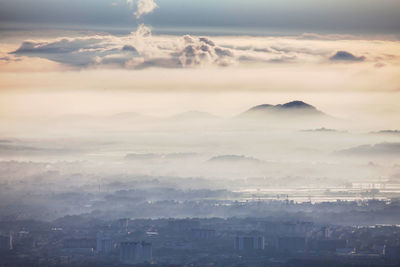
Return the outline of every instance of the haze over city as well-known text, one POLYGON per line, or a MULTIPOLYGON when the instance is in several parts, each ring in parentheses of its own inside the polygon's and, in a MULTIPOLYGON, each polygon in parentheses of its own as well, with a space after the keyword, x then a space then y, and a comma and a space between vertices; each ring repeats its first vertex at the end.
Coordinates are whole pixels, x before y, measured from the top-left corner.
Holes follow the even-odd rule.
POLYGON ((326 0, 263 1, 255 0, 188 1, 180 0, 0 0, 0 265, 5 266, 383 266, 397 266, 400 262, 400 44, 400 2, 393 0, 326 0))

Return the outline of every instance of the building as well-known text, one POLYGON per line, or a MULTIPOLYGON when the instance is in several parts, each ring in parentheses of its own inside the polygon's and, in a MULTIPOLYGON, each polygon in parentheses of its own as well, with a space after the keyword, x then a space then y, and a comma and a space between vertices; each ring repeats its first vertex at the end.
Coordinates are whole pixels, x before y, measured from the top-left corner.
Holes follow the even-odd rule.
POLYGON ((142 253, 141 257, 144 262, 148 262, 152 261, 152 244, 147 242, 143 242, 141 243, 142 247, 142 253))
POLYGON ((89 254, 93 253, 95 248, 96 248, 96 239, 83 238, 79 238, 77 239, 68 239, 64 240, 63 245, 63 249, 62 251, 69 254, 89 254))
POLYGON ((191 235, 193 239, 204 239, 202 240, 214 238, 216 234, 215 230, 205 229, 200 229, 196 228, 191 230, 191 235))
POLYGON ((335 252, 337 249, 346 248, 347 243, 346 240, 336 239, 324 239, 320 240, 317 240, 315 246, 315 250, 318 251, 326 251, 335 252))
POLYGON ((96 237, 96 252, 99 253, 107 253, 111 252, 114 248, 114 243, 112 240, 112 239, 104 237, 104 234, 101 232, 99 232, 96 237))
POLYGON ((336 255, 343 256, 354 254, 355 254, 355 248, 337 248, 336 251, 336 255))
POLYGON ((280 237, 276 238, 276 242, 275 245, 276 249, 283 251, 292 252, 304 251, 306 246, 306 239, 303 237, 290 236, 288 237, 280 237))
POLYGON ((11 233, 7 236, 0 236, 0 250, 9 250, 13 249, 13 237, 11 233))
POLYGON ((129 264, 133 264, 143 262, 150 262, 152 259, 152 245, 153 244, 142 241, 144 242, 133 242, 127 241, 129 242, 122 242, 120 245, 120 260, 122 263, 129 264))
POLYGON ((386 258, 399 260, 400 258, 400 246, 391 246, 385 245, 384 250, 384 255, 386 258))
POLYGON ((286 222, 282 223, 272 222, 267 222, 265 225, 265 231, 266 235, 271 236, 298 236, 305 237, 313 228, 313 223, 309 222, 286 222))
POLYGON ((245 251, 264 250, 265 247, 264 242, 264 237, 260 236, 236 236, 234 240, 234 249, 236 250, 245 251))
POLYGON ((192 219, 176 219, 174 220, 169 220, 168 223, 168 228, 174 231, 186 231, 190 230, 194 228, 198 228, 200 226, 200 222, 198 220, 192 219))
POLYGON ((128 232, 128 228, 130 219, 126 218, 123 218, 118 220, 118 225, 121 232, 128 232))

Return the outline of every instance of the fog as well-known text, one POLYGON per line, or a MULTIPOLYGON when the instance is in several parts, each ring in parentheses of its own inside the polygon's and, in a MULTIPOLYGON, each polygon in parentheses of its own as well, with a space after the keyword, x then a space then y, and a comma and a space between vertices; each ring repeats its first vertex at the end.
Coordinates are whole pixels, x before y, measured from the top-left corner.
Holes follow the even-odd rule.
POLYGON ((67 115, 49 119, 15 121, 8 134, 1 136, 0 146, 1 219, 40 219, 51 220, 73 214, 90 214, 104 218, 130 217, 134 218, 183 217, 187 216, 224 217, 243 215, 254 215, 250 208, 244 211, 216 208, 215 203, 268 200, 272 201, 291 200, 295 203, 310 203, 362 200, 377 198, 382 200, 400 197, 400 137, 398 131, 378 128, 373 131, 368 127, 364 131, 345 120, 334 117, 304 102, 298 101, 282 105, 266 105, 255 107, 235 116, 222 118, 205 112, 192 111, 168 117, 147 116, 136 113, 122 113, 103 116, 87 116, 67 115), (200 210, 191 205, 203 205, 200 210))
POLYGON ((398 3, 393 0, 383 4, 378 0, 328 1, 305 0, 293 1, 217 1, 145 0, 49 1, 4 0, 0 5, 0 239, 0 266, 322 266, 398 266, 400 262, 400 78, 400 45, 398 33, 398 3))

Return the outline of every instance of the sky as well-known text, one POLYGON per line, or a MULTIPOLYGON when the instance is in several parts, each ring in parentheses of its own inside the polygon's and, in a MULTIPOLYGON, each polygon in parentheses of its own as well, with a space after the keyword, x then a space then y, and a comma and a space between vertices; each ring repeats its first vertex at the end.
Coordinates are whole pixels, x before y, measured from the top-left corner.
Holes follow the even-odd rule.
MULTIPOLYGON (((292 31, 297 32, 301 31, 354 33, 397 34, 400 27, 400 20, 398 13, 400 6, 400 2, 396 0, 304 0, 209 0, 198 1, 190 0, 157 0, 158 7, 153 13, 141 18, 139 22, 145 22, 155 27, 184 28, 196 27, 259 28, 263 30, 292 31)), ((16 23, 53 25, 64 26, 112 26, 129 27, 137 22, 135 18, 131 16, 130 4, 125 0, 1 0, 0 5, 0 20, 4 27, 11 26, 16 23)))
POLYGON ((245 0, 194 1, 183 0, 36 0, 0 0, 0 117, 6 119, 22 117, 54 117, 65 114, 94 114, 101 115, 129 111, 133 111, 157 116, 170 115, 189 110, 202 110, 226 117, 233 116, 254 105, 265 103, 277 104, 296 99, 307 101, 334 116, 367 120, 371 118, 381 127, 400 128, 400 122, 397 115, 400 110, 400 45, 399 41, 400 17, 400 2, 393 0, 328 0, 324 1, 310 0, 245 0))

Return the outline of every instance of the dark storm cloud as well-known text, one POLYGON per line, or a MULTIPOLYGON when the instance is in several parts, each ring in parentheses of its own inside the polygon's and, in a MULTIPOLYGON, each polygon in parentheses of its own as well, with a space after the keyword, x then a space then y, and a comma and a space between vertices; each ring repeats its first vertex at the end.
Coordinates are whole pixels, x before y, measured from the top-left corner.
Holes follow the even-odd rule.
POLYGON ((366 58, 363 56, 356 56, 346 51, 337 51, 336 54, 331 57, 330 58, 331 61, 342 61, 357 62, 364 61, 366 58))

